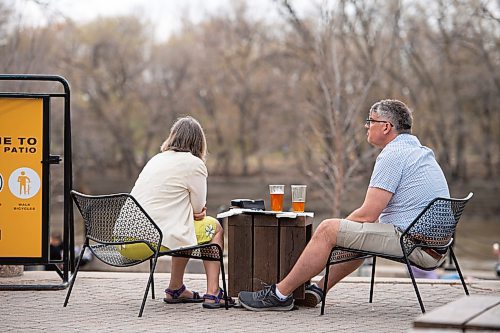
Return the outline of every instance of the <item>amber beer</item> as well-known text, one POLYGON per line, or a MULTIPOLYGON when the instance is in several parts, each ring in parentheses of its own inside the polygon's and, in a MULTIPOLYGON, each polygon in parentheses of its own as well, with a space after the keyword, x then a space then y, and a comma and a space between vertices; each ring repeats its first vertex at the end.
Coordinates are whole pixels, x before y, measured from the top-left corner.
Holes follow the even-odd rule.
POLYGON ((274 211, 282 211, 283 209, 283 201, 284 195, 283 193, 279 194, 274 193, 276 194, 271 194, 271 210, 274 211))
POLYGON ((305 202, 301 202, 295 201, 296 202, 292 202, 292 208, 293 212, 304 212, 305 208, 305 202))
POLYGON ((279 212, 283 211, 283 205, 284 189, 284 185, 269 185, 271 204, 271 210, 279 212))
POLYGON ((307 185, 291 185, 292 195, 292 208, 293 212, 304 212, 305 210, 306 189, 307 185))

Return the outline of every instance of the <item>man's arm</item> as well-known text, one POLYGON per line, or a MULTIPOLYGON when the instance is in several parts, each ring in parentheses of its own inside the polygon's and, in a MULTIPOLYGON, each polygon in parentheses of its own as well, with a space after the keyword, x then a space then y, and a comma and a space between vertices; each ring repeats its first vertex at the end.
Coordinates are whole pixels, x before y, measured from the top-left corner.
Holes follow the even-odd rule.
POLYGON ((391 192, 378 188, 373 187, 369 187, 366 194, 365 199, 362 206, 353 211, 347 218, 349 220, 363 223, 368 222, 375 222, 379 217, 384 208, 387 206, 393 195, 391 192))

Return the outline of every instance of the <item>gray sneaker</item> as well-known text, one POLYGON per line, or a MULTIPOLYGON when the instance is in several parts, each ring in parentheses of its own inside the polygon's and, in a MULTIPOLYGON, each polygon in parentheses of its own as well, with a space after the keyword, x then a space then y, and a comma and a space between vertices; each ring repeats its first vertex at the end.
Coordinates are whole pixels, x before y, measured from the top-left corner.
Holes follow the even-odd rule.
POLYGON ((250 292, 244 291, 240 292, 238 296, 240 304, 244 307, 249 310, 258 311, 288 311, 293 309, 294 305, 294 300, 292 295, 283 301, 279 299, 275 292, 276 288, 275 284, 270 286, 266 286, 263 290, 256 292, 250 292))
POLYGON ((300 306, 309 307, 315 307, 320 303, 321 303, 323 295, 323 290, 315 284, 311 284, 307 286, 306 285, 305 296, 303 300, 296 300, 296 304, 300 306))

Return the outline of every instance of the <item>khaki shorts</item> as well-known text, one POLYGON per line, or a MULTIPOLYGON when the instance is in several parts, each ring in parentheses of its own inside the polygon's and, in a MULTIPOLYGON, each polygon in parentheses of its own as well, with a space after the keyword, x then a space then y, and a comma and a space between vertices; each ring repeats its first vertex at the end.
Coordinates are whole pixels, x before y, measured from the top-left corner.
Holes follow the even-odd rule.
MULTIPOLYGON (((336 244, 341 247, 362 250, 370 251, 398 256, 403 256, 399 239, 401 233, 396 227, 390 224, 374 223, 360 223, 342 219, 340 222, 340 227, 337 238, 336 244)), ((434 258, 420 248, 416 248, 410 255, 409 258, 412 262, 424 268, 431 267, 435 267, 441 264, 446 259, 446 253, 439 259, 434 258)))
MULTIPOLYGON (((195 227, 195 231, 198 245, 209 243, 214 237, 216 231, 217 221, 214 217, 207 216, 203 219, 198 221, 194 221, 195 227)), ((136 243, 134 244, 117 245, 118 248, 121 255, 130 259, 137 260, 141 260, 150 257, 153 253, 147 245, 143 243, 136 243)), ((170 249, 165 246, 161 245, 160 251, 167 251, 170 249)))

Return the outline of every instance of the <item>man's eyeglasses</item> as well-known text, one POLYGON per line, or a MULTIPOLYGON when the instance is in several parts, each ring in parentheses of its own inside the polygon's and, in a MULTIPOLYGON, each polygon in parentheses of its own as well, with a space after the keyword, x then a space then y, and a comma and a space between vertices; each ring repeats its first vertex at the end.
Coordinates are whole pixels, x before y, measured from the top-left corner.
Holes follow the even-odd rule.
POLYGON ((380 120, 376 120, 369 118, 368 117, 365 121, 365 125, 369 127, 371 123, 387 123, 391 125, 392 128, 393 126, 393 124, 388 121, 380 120))

